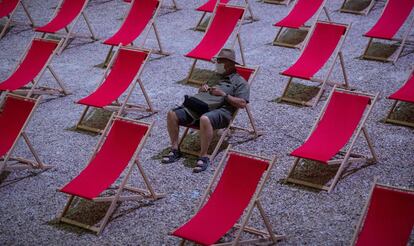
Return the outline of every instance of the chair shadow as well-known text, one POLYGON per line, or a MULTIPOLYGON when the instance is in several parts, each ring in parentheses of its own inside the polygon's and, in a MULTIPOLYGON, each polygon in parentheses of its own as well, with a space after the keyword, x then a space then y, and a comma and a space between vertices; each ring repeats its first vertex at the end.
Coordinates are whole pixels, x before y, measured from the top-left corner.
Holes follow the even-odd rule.
POLYGON ((344 5, 344 9, 355 11, 361 11, 367 8, 370 4, 371 0, 347 0, 344 5))
POLYGON ((40 169, 38 170, 34 170, 30 171, 30 173, 26 175, 21 177, 17 177, 11 180, 7 180, 11 173, 10 171, 3 171, 0 175, 0 189, 4 188, 4 187, 12 185, 21 181, 25 180, 29 178, 35 177, 43 173, 44 172, 49 170, 47 169, 40 170, 40 169))
MULTIPOLYGON (((390 117, 392 119, 414 123, 414 104, 412 103, 403 102, 399 102, 398 106, 396 107, 390 117)), ((388 123, 390 122, 385 122, 385 119, 381 120, 382 123, 388 123)))
MULTIPOLYGON (((286 97, 306 102, 311 100, 318 94, 320 87, 316 86, 312 86, 306 85, 299 83, 292 82, 290 85, 286 95, 286 97)), ((270 101, 271 102, 281 103, 289 105, 297 106, 298 107, 306 107, 306 106, 299 104, 283 101, 281 100, 281 96, 270 101)), ((323 98, 322 96, 321 101, 323 98)))

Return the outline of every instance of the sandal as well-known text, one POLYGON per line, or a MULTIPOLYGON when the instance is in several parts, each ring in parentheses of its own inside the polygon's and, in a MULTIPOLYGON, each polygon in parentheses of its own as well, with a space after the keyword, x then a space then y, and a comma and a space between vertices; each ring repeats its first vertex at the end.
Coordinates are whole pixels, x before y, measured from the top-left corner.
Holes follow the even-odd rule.
POLYGON ((171 150, 168 155, 164 155, 162 158, 161 163, 166 164, 172 163, 178 161, 181 157, 182 156, 181 152, 177 149, 171 149, 171 150))
POLYGON ((210 161, 209 157, 199 157, 197 160, 196 164, 196 168, 195 166, 193 170, 194 173, 198 173, 206 170, 210 163, 210 161))

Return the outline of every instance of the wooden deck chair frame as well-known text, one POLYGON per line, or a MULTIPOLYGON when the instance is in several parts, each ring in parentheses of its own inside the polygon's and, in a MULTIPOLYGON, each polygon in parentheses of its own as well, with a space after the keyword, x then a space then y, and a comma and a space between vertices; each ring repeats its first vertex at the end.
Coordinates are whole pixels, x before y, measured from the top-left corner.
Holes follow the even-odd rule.
POLYGON ((283 5, 288 6, 292 0, 260 0, 264 3, 272 4, 283 5))
MULTIPOLYGON (((235 150, 231 150, 231 145, 226 150, 216 170, 203 195, 199 205, 196 210, 196 213, 202 208, 207 201, 210 195, 212 194, 214 186, 219 180, 219 176, 224 169, 229 157, 229 153, 233 153, 244 156, 269 162, 269 167, 263 174, 255 192, 248 206, 245 210, 244 216, 242 216, 241 223, 233 226, 236 231, 234 240, 231 242, 212 244, 217 246, 232 245, 251 244, 260 242, 264 240, 269 240, 274 243, 287 237, 283 235, 278 235, 274 233, 272 227, 263 207, 260 200, 261 194, 267 181, 268 181, 272 169, 275 164, 276 160, 275 156, 271 159, 264 158, 259 156, 235 150), (264 223, 266 231, 247 226, 250 218, 253 212, 254 208, 258 209, 260 216, 264 223), (242 232, 246 232, 261 237, 260 239, 253 239, 241 240, 242 232)), ((184 246, 187 240, 182 239, 179 246, 184 246)))
MULTIPOLYGON (((60 49, 57 54, 60 55, 69 44, 71 38, 75 38, 75 37, 91 39, 94 41, 100 40, 99 39, 95 34, 89 21, 89 19, 86 13, 86 8, 90 0, 86 0, 81 10, 72 22, 68 28, 68 26, 64 28, 64 29, 66 33, 56 33, 52 35, 57 35, 61 37, 64 41, 60 49), (83 18, 91 35, 90 36, 86 36, 73 33, 75 27, 81 15, 83 18)), ((57 6, 53 15, 50 21, 54 19, 59 12, 63 3, 66 0, 61 0, 57 6)), ((41 38, 47 37, 48 33, 42 33, 41 38)))
POLYGON ((346 2, 350 1, 348 0, 343 0, 343 2, 339 10, 339 11, 343 13, 347 13, 361 15, 368 15, 368 14, 371 10, 375 4, 375 2, 378 0, 371 0, 369 5, 364 9, 359 11, 345 8, 346 2))
MULTIPOLYGON (((5 99, 8 97, 13 97, 34 102, 35 104, 32 110, 26 120, 22 128, 8 152, 5 154, 3 158, 0 158, 0 175, 3 171, 7 171, 23 169, 42 169, 44 170, 52 168, 54 166, 44 164, 41 160, 39 156, 31 142, 25 130, 29 121, 30 121, 32 117, 34 112, 42 99, 41 97, 35 98, 25 97, 18 95, 8 93, 4 98, 5 99), (30 151, 34 159, 32 160, 25 158, 20 157, 12 156, 18 142, 19 138, 23 138, 24 142, 30 151), (8 162, 16 162, 12 164, 8 164, 8 162)), ((2 101, 5 102, 5 100, 2 101)))
MULTIPOLYGON (((397 100, 395 100, 391 107, 391 108, 386 117, 385 120, 386 123, 391 123, 414 128, 414 122, 402 121, 403 120, 393 119, 391 118, 393 114, 398 107, 399 104, 401 104, 401 101, 397 100)), ((410 71, 408 76, 404 84, 408 82, 414 72, 414 66, 413 66, 410 71)))
MULTIPOLYGON (((279 27, 279 29, 272 43, 272 45, 290 48, 297 48, 301 49, 302 42, 299 44, 294 45, 294 44, 289 43, 281 41, 280 38, 284 30, 292 29, 288 27, 279 27)), ((332 19, 331 19, 328 11, 325 5, 327 1, 328 0, 324 0, 321 5, 321 6, 317 12, 315 17, 311 17, 311 19, 313 18, 312 24, 310 26, 304 25, 298 29, 301 30, 305 30, 309 32, 309 30, 319 19, 322 12, 322 10, 325 14, 329 22, 332 22, 332 19)), ((287 16, 289 15, 291 11, 295 8, 295 5, 299 2, 297 1, 292 7, 289 12, 287 16)))
MULTIPOLYGON (((243 46, 241 40, 240 32, 242 24, 245 18, 246 11, 246 7, 244 6, 239 6, 227 4, 226 6, 230 6, 232 7, 244 9, 244 11, 243 16, 239 19, 235 29, 232 34, 234 34, 235 38, 231 46, 231 48, 235 49, 234 48, 237 42, 239 45, 239 49, 243 66, 247 65, 246 64, 244 55, 243 46)), ((187 77, 185 80, 186 85, 187 84, 189 83, 197 85, 201 85, 205 83, 205 81, 197 80, 192 78, 193 73, 196 68, 196 64, 199 59, 191 58, 194 59, 194 60, 187 77)), ((212 22, 213 21, 210 21, 206 29, 205 35, 208 31, 212 22)), ((211 17, 211 20, 213 20, 216 13, 216 11, 214 11, 211 17)), ((216 5, 216 9, 217 7, 219 5, 216 5)))
POLYGON ((135 151, 128 165, 123 172, 125 176, 121 178, 119 176, 117 180, 122 180, 120 185, 111 187, 108 189, 116 189, 115 194, 111 196, 100 196, 91 200, 94 202, 112 202, 99 226, 88 225, 65 217, 76 197, 78 200, 82 198, 76 196, 70 195, 66 204, 62 212, 58 217, 59 221, 93 231, 99 235, 103 231, 115 209, 118 202, 127 201, 139 201, 143 198, 148 198, 152 200, 157 200, 165 197, 165 194, 157 193, 154 190, 138 158, 141 151, 144 146, 153 126, 153 123, 149 124, 143 122, 121 117, 118 113, 115 117, 113 113, 101 137, 97 144, 93 153, 88 162, 90 163, 102 146, 113 124, 114 120, 118 119, 124 121, 148 125, 149 129, 141 141, 141 142, 135 151), (147 189, 139 188, 127 185, 135 165, 136 165, 142 177, 147 189), (135 193, 135 195, 121 195, 125 191, 135 193))
POLYGON ((45 94, 52 95, 63 95, 65 96, 70 94, 70 93, 65 86, 62 79, 56 73, 51 64, 50 64, 54 56, 55 56, 62 46, 63 40, 58 41, 50 39, 44 38, 36 38, 35 35, 30 43, 26 47, 24 52, 21 56, 18 63, 13 71, 13 74, 17 70, 20 65, 27 55, 30 47, 31 47, 33 40, 37 39, 42 40, 40 39, 46 40, 52 42, 57 42, 58 44, 57 48, 53 52, 53 53, 43 67, 36 78, 32 81, 30 87, 26 87, 19 89, 13 91, 14 94, 26 95, 28 97, 35 95, 41 95, 45 94), (48 70, 57 83, 60 89, 42 86, 39 86, 39 82, 46 70, 48 70))
MULTIPOLYGON (((208 13, 204 11, 201 17, 197 23, 194 29, 194 30, 198 31, 202 31, 202 32, 206 31, 206 27, 202 25, 206 17, 208 18, 207 15, 208 13)), ((259 20, 258 18, 254 16, 251 6, 248 1, 250 0, 244 0, 245 4, 250 15, 244 19, 253 22, 259 20)), ((215 7, 215 10, 220 1, 220 0, 217 0, 215 7)), ((210 21, 211 19, 212 15, 211 17, 210 15, 210 21)), ((214 10, 213 13, 215 12, 214 10)))
MULTIPOLYGON (((391 62, 395 64, 401 55, 405 47, 406 43, 413 44, 414 44, 414 40, 410 40, 408 39, 411 31, 413 30, 414 24, 414 19, 413 17, 411 21, 408 25, 408 27, 406 31, 402 34, 402 38, 393 38, 389 40, 387 39, 375 38, 369 37, 368 36, 369 40, 367 44, 361 57, 362 59, 378 61, 387 62, 391 62), (393 41, 399 43, 397 50, 389 57, 387 58, 376 56, 369 55, 367 54, 369 50, 374 39, 393 41), (391 57, 394 56, 393 58, 391 57)), ((389 1, 387 0, 387 1, 384 7, 380 16, 382 16, 386 9, 388 5, 389 1)), ((406 21, 408 21, 408 20, 410 16, 409 14, 406 21)))
POLYGON ((344 92, 350 94, 362 95, 365 96, 370 97, 371 101, 369 107, 365 111, 363 116, 358 126, 354 132, 354 136, 347 143, 351 142, 346 151, 339 151, 338 155, 343 156, 343 157, 334 158, 327 163, 329 164, 340 164, 339 168, 333 180, 329 186, 314 183, 291 177, 293 174, 297 166, 303 158, 295 157, 292 168, 290 170, 285 180, 285 183, 292 183, 309 187, 322 190, 328 191, 328 193, 332 192, 347 166, 348 163, 355 161, 363 161, 371 163, 376 163, 378 159, 371 140, 366 126, 365 125, 368 118, 371 113, 374 106, 378 98, 379 93, 375 94, 363 93, 364 92, 351 91, 340 89, 334 86, 318 118, 314 124, 306 140, 310 137, 316 128, 319 122, 323 116, 329 104, 330 100, 332 96, 335 91, 344 92), (353 149, 356 142, 361 133, 362 133, 368 147, 368 149, 371 155, 371 158, 361 154, 354 153, 353 149))
POLYGON ((405 188, 388 185, 378 183, 378 179, 376 176, 372 185, 370 191, 369 195, 365 204, 361 215, 359 218, 358 223, 356 226, 356 228, 351 241, 351 246, 355 245, 359 235, 360 231, 362 230, 363 224, 366 218, 371 201, 372 196, 375 188, 376 186, 380 186, 388 189, 393 190, 411 193, 414 193, 414 190, 412 189, 405 188))
MULTIPOLYGON (((326 74, 323 78, 318 78, 312 77, 309 81, 318 83, 320 86, 319 90, 316 96, 308 101, 304 101, 288 97, 287 96, 288 89, 294 78, 289 76, 288 81, 283 91, 282 96, 278 99, 280 103, 283 101, 291 103, 299 104, 305 106, 315 107, 320 100, 327 85, 337 85, 347 89, 351 86, 349 86, 348 76, 346 72, 345 64, 343 55, 342 50, 352 24, 345 24, 330 22, 319 21, 319 22, 346 26, 346 32, 341 38, 335 50, 331 55, 331 57, 334 56, 333 60, 329 66, 328 72, 326 74), (342 71, 342 75, 344 79, 344 82, 333 81, 329 80, 338 59, 339 59, 340 67, 342 71)), ((302 54, 305 50, 309 41, 313 34, 316 24, 316 22, 312 27, 304 42, 303 48, 298 58, 299 59, 302 54)))
POLYGON ((22 0, 19 0, 19 2, 16 6, 16 8, 7 16, 6 17, 6 21, 3 27, 0 32, 0 39, 6 34, 7 30, 11 25, 12 23, 12 19, 17 10, 19 4, 21 5, 30 23, 30 26, 33 27, 35 26, 35 23, 33 19, 28 11, 27 7, 25 5, 22 0))
MULTIPOLYGON (((119 99, 118 99, 110 105, 104 107, 105 110, 112 111, 117 111, 120 116, 124 113, 138 111, 142 112, 142 111, 154 113, 159 112, 154 107, 152 103, 148 94, 145 89, 142 81, 140 77, 145 66, 151 55, 151 50, 147 50, 139 48, 133 47, 128 47, 119 45, 117 50, 114 55, 111 59, 104 73, 103 77, 98 86, 98 87, 102 85, 105 80, 110 72, 115 61, 116 60, 121 49, 137 50, 149 53, 135 76, 130 86, 125 98, 123 102, 119 102, 119 99), (147 105, 140 104, 136 104, 128 103, 131 96, 138 84, 144 96, 147 105)), ((84 120, 89 110, 93 106, 85 106, 80 118, 76 125, 76 128, 79 129, 97 133, 102 133, 102 129, 97 128, 85 125, 84 120)))
MULTIPOLYGON (((231 131, 235 130, 239 130, 247 132, 254 135, 254 139, 262 135, 262 133, 258 131, 253 115, 251 112, 250 106, 248 103, 245 108, 249 121, 251 127, 247 128, 237 126, 233 123, 240 109, 237 109, 233 114, 228 126, 224 129, 211 155, 208 156, 212 162, 217 155, 219 151, 221 146, 226 138, 226 137, 230 135, 231 131)), ((179 148, 181 152, 196 156, 198 156, 198 152, 180 147, 183 143, 185 138, 188 134, 190 129, 198 131, 199 130, 191 127, 186 127, 182 135, 179 140, 178 148, 179 148)), ((260 68, 259 66, 255 67, 248 67, 255 70, 251 75, 248 82, 249 86, 251 86, 260 68)), ((238 67, 243 67, 242 65, 238 67)))

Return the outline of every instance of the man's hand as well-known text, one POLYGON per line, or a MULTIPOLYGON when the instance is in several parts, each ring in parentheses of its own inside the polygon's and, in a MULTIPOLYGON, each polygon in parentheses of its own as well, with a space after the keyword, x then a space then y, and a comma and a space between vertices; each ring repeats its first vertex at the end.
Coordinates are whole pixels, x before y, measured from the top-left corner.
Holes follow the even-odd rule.
POLYGON ((200 87, 199 92, 206 92, 211 88, 206 84, 204 84, 200 87))
POLYGON ((215 96, 225 96, 226 94, 226 93, 217 87, 211 87, 210 90, 210 94, 211 94, 215 96))

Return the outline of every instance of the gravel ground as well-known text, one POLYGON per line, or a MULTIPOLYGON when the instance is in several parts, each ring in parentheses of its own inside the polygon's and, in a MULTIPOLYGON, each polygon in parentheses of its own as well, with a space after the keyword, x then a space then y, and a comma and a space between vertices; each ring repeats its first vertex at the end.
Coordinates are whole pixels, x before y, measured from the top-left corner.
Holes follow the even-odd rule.
MULTIPOLYGON (((152 115, 134 113, 127 116, 157 122, 141 154, 142 163, 156 190, 168 194, 165 198, 150 204, 124 203, 119 207, 102 235, 98 236, 81 229, 57 223, 56 218, 66 202, 66 196, 55 190, 70 181, 84 167, 99 137, 67 130, 74 126, 84 108, 72 102, 87 95, 95 89, 104 71, 93 66, 104 60, 108 47, 97 42, 85 43, 81 40, 75 40, 63 54, 52 61, 55 69, 73 94, 41 103, 28 127, 28 134, 45 163, 55 165, 54 169, 43 172, 22 171, 3 174, 0 178, 0 245, 77 245, 81 244, 108 245, 172 245, 178 243, 179 239, 168 236, 168 232, 187 221, 193 213, 199 199, 213 173, 213 168, 196 176, 183 160, 176 164, 162 165, 155 157, 168 146, 165 118, 168 110, 183 101, 183 95, 194 93, 196 88, 176 83, 186 76, 192 60, 183 56, 199 42, 203 34, 191 30, 201 14, 193 9, 205 1, 177 0, 181 10, 176 12, 163 8, 157 22, 165 49, 174 54, 164 58, 151 60, 144 69, 142 79, 155 107, 160 110, 158 114, 152 115)), ((293 160, 288 154, 304 141, 323 105, 319 103, 314 109, 273 102, 281 94, 287 79, 279 74, 296 60, 300 51, 292 49, 270 46, 277 30, 271 25, 288 13, 289 7, 265 4, 250 0, 254 12, 261 20, 243 26, 241 32, 247 63, 251 65, 260 65, 261 69, 251 89, 251 107, 259 128, 264 131, 264 135, 252 141, 240 141, 247 137, 241 133, 229 140, 236 149, 269 157, 276 154, 278 160, 262 197, 264 206, 275 230, 288 236, 280 245, 346 245, 350 241, 375 175, 383 183, 414 188, 414 135, 412 129, 383 123, 384 118, 392 103, 385 98, 401 86, 413 62, 412 46, 408 48, 395 65, 358 59, 368 40, 362 36, 377 20, 385 3, 380 0, 368 16, 358 16, 336 12, 342 3, 338 0, 327 1, 332 19, 337 22, 353 24, 344 48, 345 61, 351 84, 359 90, 375 93, 379 91, 381 97, 367 123, 380 161, 375 165, 365 166, 361 163, 353 163, 349 169, 353 173, 342 178, 334 191, 330 194, 292 185, 284 185, 281 181, 285 178, 293 160)), ((91 23, 101 39, 108 37, 116 31, 128 6, 120 0, 91 0, 87 10, 91 23)), ((0 80, 5 79, 12 71, 25 47, 35 34, 26 26, 17 25, 0 42, 0 80)), ((38 25, 46 23, 50 18, 58 0, 33 0, 25 1, 38 25)), ((79 216, 92 220, 100 216, 106 205, 93 206, 85 202, 76 212, 79 216)), ((155 39, 152 33, 146 47, 155 47, 155 39)), ((42 82, 53 84, 51 76, 46 74, 42 82)), ((80 21, 77 31, 86 32, 86 26, 80 21)), ((18 148, 17 154, 28 155, 26 148, 18 148)), ((262 227, 255 214, 251 224, 262 227)), ((15 19, 26 21, 20 9, 15 19)), ((132 177, 134 185, 140 183, 138 174, 132 177)), ((333 76, 340 78, 340 70, 336 68, 333 76)), ((240 114, 239 122, 245 122, 247 116, 240 114)), ((131 100, 142 101, 142 95, 137 95, 131 100)), ((357 145, 357 149, 364 147, 362 140, 357 145)), ((408 106, 407 111, 413 115, 413 109, 408 106)))

